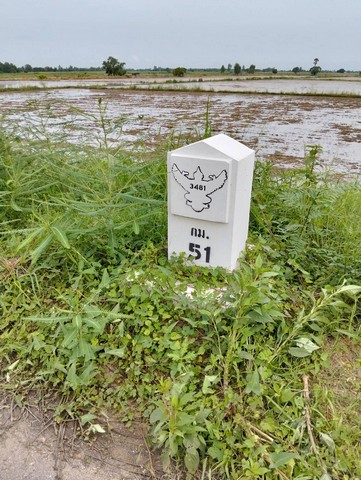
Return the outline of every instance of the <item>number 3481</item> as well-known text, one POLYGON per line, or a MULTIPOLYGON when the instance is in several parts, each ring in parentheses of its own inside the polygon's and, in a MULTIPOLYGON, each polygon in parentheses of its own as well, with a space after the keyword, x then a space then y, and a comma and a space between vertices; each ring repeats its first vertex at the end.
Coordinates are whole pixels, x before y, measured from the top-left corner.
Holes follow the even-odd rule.
POLYGON ((206 191, 206 185, 199 184, 195 184, 191 183, 190 185, 190 189, 193 190, 206 191))

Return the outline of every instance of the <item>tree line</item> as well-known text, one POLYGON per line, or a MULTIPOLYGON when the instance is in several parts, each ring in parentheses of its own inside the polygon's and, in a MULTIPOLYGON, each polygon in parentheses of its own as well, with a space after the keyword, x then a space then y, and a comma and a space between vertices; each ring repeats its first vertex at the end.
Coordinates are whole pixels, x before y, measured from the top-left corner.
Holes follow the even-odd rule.
MULTIPOLYGON (((237 62, 233 65, 229 63, 226 68, 224 65, 221 66, 220 71, 222 73, 233 73, 237 75, 244 73, 254 74, 256 71, 261 72, 278 73, 278 69, 274 67, 270 67, 262 69, 256 69, 256 66, 252 63, 247 69, 244 65, 242 66, 237 62)), ((291 71, 296 74, 301 73, 309 72, 311 75, 315 76, 323 70, 318 64, 320 60, 316 57, 313 61, 313 65, 308 70, 304 70, 303 68, 298 66, 294 67, 291 71)), ((338 73, 344 73, 347 71, 343 68, 341 68, 335 71, 338 73)))
MULTIPOLYGON (((72 66, 64 67, 60 65, 58 67, 44 66, 31 66, 29 63, 19 67, 12 63, 8 62, 0 62, 0 73, 9 73, 54 72, 94 71, 100 71, 105 70, 105 73, 110 76, 122 76, 126 74, 125 66, 125 62, 121 62, 115 57, 110 56, 102 62, 102 66, 96 67, 82 67, 72 66)), ((224 64, 219 68, 205 68, 201 69, 180 67, 173 68, 175 69, 154 66, 153 69, 140 69, 146 71, 152 70, 156 72, 174 73, 172 75, 181 77, 188 71, 204 71, 226 73, 233 73, 238 76, 243 73, 254 74, 256 71, 277 74, 279 70, 274 67, 270 67, 262 69, 257 69, 253 63, 247 69, 245 65, 241 66, 237 61, 234 65, 228 63, 226 68, 224 64)), ((313 65, 310 69, 306 70, 298 66, 294 67, 291 71, 295 74, 308 71, 312 75, 316 75, 323 69, 318 65, 319 59, 315 58, 313 61, 313 65)), ((345 69, 342 68, 337 70, 337 73, 346 73, 345 69)))
POLYGON ((12 63, 8 62, 0 62, 0 73, 20 73, 43 72, 61 72, 84 71, 101 71, 103 67, 79 67, 71 65, 67 67, 63 67, 59 65, 58 67, 44 66, 34 66, 34 67, 29 64, 24 65, 19 67, 12 63))

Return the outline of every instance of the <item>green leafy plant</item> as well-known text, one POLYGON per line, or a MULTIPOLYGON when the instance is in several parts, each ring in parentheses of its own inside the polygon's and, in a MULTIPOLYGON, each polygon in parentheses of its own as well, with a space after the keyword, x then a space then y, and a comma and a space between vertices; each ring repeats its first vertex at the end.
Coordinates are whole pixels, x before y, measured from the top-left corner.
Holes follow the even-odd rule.
POLYGON ((199 396, 195 392, 187 391, 187 382, 191 375, 185 374, 172 384, 170 379, 165 380, 160 386, 162 394, 162 399, 156 402, 156 407, 150 415, 150 421, 153 426, 152 431, 152 435, 155 445, 163 449, 163 466, 169 467, 171 458, 179 459, 184 457, 185 466, 190 473, 194 473, 198 470, 200 459, 199 452, 204 452, 206 444, 203 436, 206 431, 204 427, 206 419, 211 410, 203 408, 201 403, 196 401, 199 396))

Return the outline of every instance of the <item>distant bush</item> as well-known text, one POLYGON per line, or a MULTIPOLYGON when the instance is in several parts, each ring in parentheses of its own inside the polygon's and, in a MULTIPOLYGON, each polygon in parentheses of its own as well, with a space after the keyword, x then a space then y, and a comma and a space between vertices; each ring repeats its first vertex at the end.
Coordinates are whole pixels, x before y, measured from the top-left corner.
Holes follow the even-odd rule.
POLYGON ((309 71, 310 71, 311 75, 315 76, 321 71, 321 67, 320 67, 316 65, 312 67, 311 67, 309 71))
POLYGON ((173 69, 173 75, 177 77, 183 77, 185 74, 187 70, 185 67, 175 67, 177 68, 173 69))

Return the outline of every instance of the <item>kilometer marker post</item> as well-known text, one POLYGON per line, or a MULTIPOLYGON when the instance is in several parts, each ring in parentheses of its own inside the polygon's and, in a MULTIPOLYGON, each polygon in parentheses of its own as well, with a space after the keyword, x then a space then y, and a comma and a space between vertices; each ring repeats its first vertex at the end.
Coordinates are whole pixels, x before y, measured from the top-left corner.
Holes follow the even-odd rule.
POLYGON ((223 267, 231 271, 237 268, 237 261, 247 242, 255 154, 253 150, 224 134, 220 134, 169 152, 167 159, 168 181, 168 256, 179 255, 184 252, 190 263, 202 266, 223 267))

